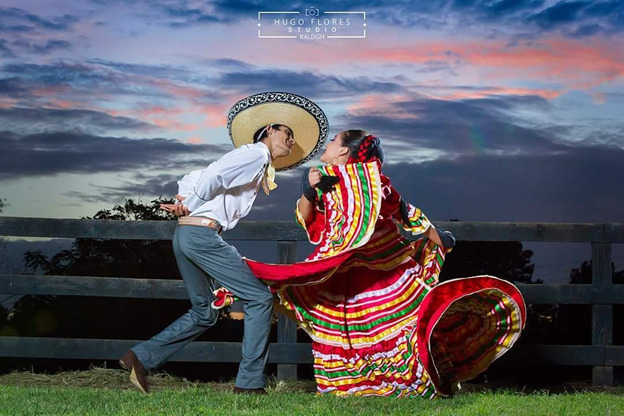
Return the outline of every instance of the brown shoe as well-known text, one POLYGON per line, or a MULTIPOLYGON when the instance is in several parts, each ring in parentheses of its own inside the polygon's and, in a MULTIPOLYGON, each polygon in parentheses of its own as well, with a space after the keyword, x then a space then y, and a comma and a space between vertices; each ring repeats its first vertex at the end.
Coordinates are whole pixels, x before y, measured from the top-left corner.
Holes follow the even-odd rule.
POLYGON ((235 386, 233 390, 234 394, 257 394, 266 395, 267 393, 265 389, 263 388, 243 388, 237 387, 235 386))
POLYGON ((133 384, 143 393, 148 394, 149 392, 148 374, 147 371, 138 359, 134 352, 132 350, 128 350, 121 358, 119 361, 120 366, 124 369, 130 371, 130 379, 133 384))

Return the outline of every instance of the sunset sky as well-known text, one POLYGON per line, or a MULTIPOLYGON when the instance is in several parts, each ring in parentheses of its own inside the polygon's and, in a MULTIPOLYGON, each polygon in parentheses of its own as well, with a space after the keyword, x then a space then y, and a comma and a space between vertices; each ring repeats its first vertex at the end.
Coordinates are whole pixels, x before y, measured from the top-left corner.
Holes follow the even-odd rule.
MULTIPOLYGON (((231 105, 247 95, 267 91, 295 92, 314 101, 327 113, 331 136, 346 128, 362 128, 381 137, 387 155, 384 169, 403 196, 435 220, 541 222, 624 222, 624 1, 541 1, 537 0, 345 2, 338 8, 331 2, 163 1, 55 1, 1 0, 0 9, 0 197, 8 201, 2 216, 78 218, 132 198, 147 201, 159 196, 173 196, 180 176, 205 166, 232 148, 226 127, 226 114, 231 105), (262 11, 304 11, 311 6, 320 11, 363 11, 366 15, 366 38, 301 40, 258 38, 258 13, 262 11)), ((248 219, 292 219, 302 167, 278 175, 278 189, 269 197, 260 197, 248 219)), ((622 251, 614 250, 614 259, 622 265, 622 251)))

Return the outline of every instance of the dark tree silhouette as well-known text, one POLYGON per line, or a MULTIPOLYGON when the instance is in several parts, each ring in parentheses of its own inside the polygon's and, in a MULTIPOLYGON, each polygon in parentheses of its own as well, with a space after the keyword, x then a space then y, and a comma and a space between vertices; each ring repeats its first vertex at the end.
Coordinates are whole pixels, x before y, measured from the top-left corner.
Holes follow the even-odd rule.
MULTIPOLYGON (((516 283, 531 283, 540 284, 544 282, 540 279, 534 281, 532 277, 534 269, 534 265, 531 260, 533 254, 532 250, 524 250, 521 242, 469 242, 460 241, 448 255, 441 272, 441 280, 480 275, 490 275, 516 283)), ((538 305, 528 304, 527 309, 527 325, 520 342, 525 343, 538 343, 545 338, 557 333, 556 328, 559 310, 558 306, 546 305, 538 305)))
MULTIPOLYGON (((156 333, 188 309, 188 301, 171 301, 151 299, 105 298, 74 296, 24 296, 14 304, 12 318, 0 332, 5 333, 9 332, 22 336, 36 336, 144 339, 156 333)), ((94 276, 174 279, 180 279, 170 241, 86 239, 80 238, 75 240, 71 248, 49 257, 38 251, 25 252, 24 261, 28 272, 47 275, 94 276)), ((171 203, 171 199, 156 199, 147 204, 138 203, 128 199, 124 205, 116 205, 111 209, 99 210, 92 219, 121 220, 166 220, 175 218, 158 208, 161 203, 171 203)))
POLYGON ((8 311, 4 306, 0 304, 0 328, 4 327, 5 326, 8 319, 8 311))
MULTIPOLYGON (((5 263, 4 252, 6 247, 7 241, 6 237, 0 235, 0 267, 4 268, 3 267, 5 263)), ((8 310, 3 306, 0 300, 0 327, 2 327, 6 322, 8 318, 8 310)), ((6 206, 6 201, 4 198, 0 198, 0 213, 4 212, 3 211, 3 207, 6 206)), ((0 272, 4 272, 1 270, 0 268, 0 272)))
MULTIPOLYGON (((582 262, 579 268, 575 268, 571 269, 570 274, 570 284, 592 284, 592 260, 586 260, 582 262)), ((619 271, 615 271, 615 265, 612 261, 611 265, 612 273, 612 282, 615 284, 624 284, 624 269, 619 271)))
MULTIPOLYGON (((531 305, 526 337, 523 334, 523 338, 533 340, 537 343, 562 344, 591 344, 591 307, 586 305, 555 304, 557 305, 531 305)), ((569 284, 592 284, 592 260, 586 260, 577 268, 571 268, 569 284)), ((624 270, 615 271, 615 266, 612 262, 613 284, 624 284, 624 270)), ((618 317, 614 314, 616 321, 618 317)))
MULTIPOLYGON (((24 264, 31 273, 41 271, 45 274, 50 275, 96 276, 122 277, 179 278, 178 272, 169 241, 88 239, 79 238, 75 240, 70 249, 61 252, 49 258, 38 251, 29 251, 24 254, 24 264)), ((111 209, 99 210, 92 219, 117 220, 170 220, 176 218, 158 208, 160 204, 174 202, 169 199, 155 199, 148 205, 135 202, 129 198, 124 205, 116 205, 111 209)))
POLYGON ((441 273, 441 279, 446 280, 454 278, 482 275, 491 275, 509 281, 521 283, 543 283, 542 280, 532 281, 534 266, 531 262, 532 250, 524 250, 521 242, 467 242, 459 241, 447 258, 441 273))
MULTIPOLYGON (((0 273, 7 273, 9 270, 5 270, 6 266, 7 261, 5 258, 5 252, 7 244, 7 238, 4 236, 0 236, 0 273)), ((4 208, 7 204, 6 199, 0 197, 0 213, 2 213, 4 208)), ((1 309, 1 304, 0 307, 1 309)))

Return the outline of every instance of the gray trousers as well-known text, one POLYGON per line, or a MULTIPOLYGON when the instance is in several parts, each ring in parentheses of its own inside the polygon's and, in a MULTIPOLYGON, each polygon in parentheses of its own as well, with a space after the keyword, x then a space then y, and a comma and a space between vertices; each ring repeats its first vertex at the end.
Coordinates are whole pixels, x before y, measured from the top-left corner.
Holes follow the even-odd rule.
POLYGON ((236 386, 243 388, 262 388, 266 386, 264 371, 268 358, 270 323, 273 305, 273 296, 269 289, 253 274, 236 249, 227 243, 212 228, 186 225, 177 227, 173 239, 173 250, 192 305, 190 310, 154 337, 133 347, 132 351, 147 370, 159 367, 173 355, 216 323, 220 312, 210 307, 215 298, 212 291, 220 286, 224 286, 243 301, 245 311, 242 350, 242 358, 236 380, 236 386))

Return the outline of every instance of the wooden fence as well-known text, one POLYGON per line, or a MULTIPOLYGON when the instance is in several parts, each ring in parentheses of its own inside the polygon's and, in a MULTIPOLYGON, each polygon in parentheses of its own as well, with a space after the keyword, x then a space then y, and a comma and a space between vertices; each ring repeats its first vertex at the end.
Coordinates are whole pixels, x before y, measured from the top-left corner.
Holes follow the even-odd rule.
MULTIPOLYGON (((624 366, 624 346, 613 346, 613 305, 624 305, 624 285, 612 285, 611 244, 624 242, 624 224, 570 224, 439 222, 438 225, 453 232, 458 240, 475 241, 572 242, 591 243, 593 281, 591 285, 558 284, 518 285, 528 304, 584 304, 592 306, 592 345, 517 345, 502 359, 506 363, 541 365, 593 366, 593 385, 613 385, 613 366, 624 366)), ((0 275, 0 294, 27 295, 66 295, 169 299, 187 299, 183 281, 177 280, 120 278, 111 277, 0 275)), ((171 240, 176 222, 146 221, 83 220, 0 217, 0 236, 150 240, 171 240)), ((116 360, 123 352, 139 341, 133 340, 110 340, 20 337, 0 337, 0 357, 61 358, 105 360, 116 360)), ((296 241, 306 240, 305 233, 291 222, 243 222, 234 230, 226 232, 224 236, 227 241, 246 240, 277 241, 280 263, 290 263, 296 260, 296 241)), ((296 378, 296 364, 309 364, 313 362, 309 344, 296 343, 296 326, 281 315, 278 322, 278 342, 271 344, 269 362, 278 364, 278 379, 296 378)), ((194 342, 173 357, 171 361, 216 362, 238 362, 241 357, 241 343, 207 342, 194 342)))

